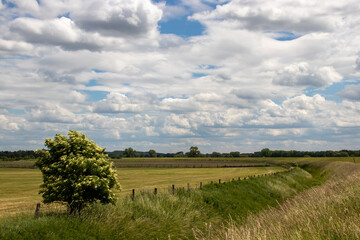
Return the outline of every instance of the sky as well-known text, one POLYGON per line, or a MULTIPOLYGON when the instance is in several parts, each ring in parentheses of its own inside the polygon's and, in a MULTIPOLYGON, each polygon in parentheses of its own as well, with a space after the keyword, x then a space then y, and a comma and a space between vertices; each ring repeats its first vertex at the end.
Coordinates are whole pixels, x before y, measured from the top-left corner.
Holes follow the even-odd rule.
POLYGON ((0 150, 34 150, 44 147, 44 140, 58 133, 65 134, 70 130, 78 130, 109 151, 131 147, 139 151, 154 149, 158 152, 188 151, 190 146, 198 146, 202 153, 239 151, 243 153, 258 151, 263 148, 306 151, 360 149, 360 5, 358 0, 330 0, 326 1, 294 0, 170 0, 0 0, 0 150))

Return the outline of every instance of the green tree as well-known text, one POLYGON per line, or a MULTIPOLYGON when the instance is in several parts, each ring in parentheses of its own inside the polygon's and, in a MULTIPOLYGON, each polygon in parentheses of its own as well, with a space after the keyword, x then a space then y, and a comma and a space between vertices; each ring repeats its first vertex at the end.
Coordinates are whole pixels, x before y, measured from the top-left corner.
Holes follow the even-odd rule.
POLYGON ((184 157, 185 156, 183 151, 179 151, 181 152, 177 152, 174 157, 184 157))
POLYGON ((218 152, 213 152, 211 155, 211 157, 222 157, 222 154, 218 152))
POLYGON ((41 184, 39 193, 43 195, 43 203, 60 202, 66 203, 69 209, 70 214, 80 213, 83 208, 92 203, 99 201, 104 204, 109 203, 115 204, 116 198, 112 190, 114 188, 121 188, 116 178, 116 173, 112 166, 107 155, 104 153, 106 148, 101 148, 94 142, 87 139, 85 135, 75 131, 68 131, 68 137, 57 133, 53 139, 45 139, 45 145, 49 150, 37 150, 36 153, 39 157, 35 165, 40 168, 43 176, 43 183, 41 184))
POLYGON ((190 152, 188 154, 189 157, 200 157, 200 153, 201 155, 200 151, 199 151, 197 146, 191 146, 190 148, 190 152))
POLYGON ((261 155, 264 157, 270 157, 271 155, 271 150, 269 148, 265 148, 261 150, 261 155))
POLYGON ((240 152, 236 151, 235 152, 231 152, 229 153, 230 157, 240 157, 240 152))
POLYGON ((133 148, 129 147, 130 148, 126 148, 124 151, 123 156, 125 157, 132 158, 137 157, 137 153, 136 152, 133 148))
POLYGON ((148 152, 150 157, 155 158, 157 157, 157 154, 155 150, 151 149, 152 150, 148 150, 150 151, 148 152))

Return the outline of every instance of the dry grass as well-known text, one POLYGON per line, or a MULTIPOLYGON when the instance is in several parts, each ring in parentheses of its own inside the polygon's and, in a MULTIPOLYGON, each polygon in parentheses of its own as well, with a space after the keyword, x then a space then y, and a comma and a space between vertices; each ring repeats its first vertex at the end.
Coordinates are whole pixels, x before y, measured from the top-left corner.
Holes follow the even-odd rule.
POLYGON ((360 166, 349 163, 339 163, 316 163, 316 165, 321 166, 326 170, 331 172, 332 177, 325 184, 306 191, 280 205, 277 207, 249 217, 245 225, 239 226, 231 221, 227 226, 219 227, 209 227, 207 232, 195 232, 197 239, 225 239, 229 240, 264 239, 334 239, 360 239, 360 166))
MULTIPOLYGON (((186 187, 189 182, 192 189, 198 187, 200 182, 205 184, 211 181, 217 182, 220 177, 224 181, 229 181, 233 178, 241 177, 241 178, 253 175, 264 174, 275 172, 283 171, 287 169, 276 166, 271 167, 229 168, 129 168, 117 169, 118 179, 122 187, 122 192, 116 192, 119 197, 130 196, 132 189, 136 189, 136 193, 146 190, 151 191, 156 187, 159 192, 168 190, 173 183, 177 187, 186 187)), ((5 168, 0 168, 0 219, 13 215, 23 213, 32 213, 35 209, 36 203, 41 202, 41 197, 38 193, 39 187, 42 182, 41 172, 37 169, 5 168)))

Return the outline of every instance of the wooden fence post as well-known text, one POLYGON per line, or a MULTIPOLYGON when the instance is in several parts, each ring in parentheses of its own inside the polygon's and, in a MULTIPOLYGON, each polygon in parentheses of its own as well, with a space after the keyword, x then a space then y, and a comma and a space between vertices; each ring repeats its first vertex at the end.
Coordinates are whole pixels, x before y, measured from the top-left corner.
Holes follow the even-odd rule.
POLYGON ((172 193, 174 196, 175 192, 175 185, 173 183, 172 188, 172 193))
POLYGON ((221 179, 219 179, 219 184, 221 184, 221 179))
POLYGON ((35 219, 38 219, 39 217, 40 205, 42 204, 38 203, 37 202, 35 213, 35 219))
POLYGON ((157 188, 154 189, 154 194, 157 195, 157 188))
POLYGON ((190 185, 191 184, 187 183, 187 191, 190 192, 190 185))
POLYGON ((200 191, 202 188, 202 182, 200 182, 200 191))
POLYGON ((134 202, 135 196, 135 189, 132 189, 132 199, 134 202))

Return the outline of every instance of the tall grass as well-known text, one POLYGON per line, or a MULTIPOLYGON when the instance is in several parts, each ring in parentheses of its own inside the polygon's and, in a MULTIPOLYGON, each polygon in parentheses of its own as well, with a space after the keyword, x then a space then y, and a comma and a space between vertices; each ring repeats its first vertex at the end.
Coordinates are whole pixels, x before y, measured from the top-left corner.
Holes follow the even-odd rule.
POLYGON ((244 239, 337 239, 360 239, 360 167, 354 164, 344 163, 335 163, 321 164, 317 163, 316 165, 330 172, 332 177, 324 184, 306 191, 287 201, 257 215, 252 215, 248 217, 246 224, 240 224, 232 221, 227 227, 220 226, 212 227, 203 232, 197 231, 197 239, 227 239, 231 240, 244 239))
POLYGON ((300 191, 321 183, 307 172, 301 169, 296 169, 287 173, 246 180, 215 184, 204 185, 203 190, 193 190, 189 192, 183 189, 177 189, 175 194, 171 195, 171 190, 159 192, 156 196, 151 192, 146 192, 136 195, 134 202, 129 197, 121 198, 116 206, 103 205, 97 204, 85 210, 81 216, 69 216, 61 211, 43 214, 39 219, 34 219, 33 215, 24 215, 5 219, 0 224, 0 239, 138 239, 194 239, 193 229, 203 232, 211 225, 220 226, 230 218, 239 223, 244 222, 247 216, 253 214, 258 214, 263 210, 282 202, 300 191))

